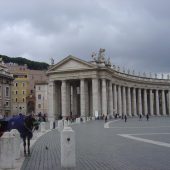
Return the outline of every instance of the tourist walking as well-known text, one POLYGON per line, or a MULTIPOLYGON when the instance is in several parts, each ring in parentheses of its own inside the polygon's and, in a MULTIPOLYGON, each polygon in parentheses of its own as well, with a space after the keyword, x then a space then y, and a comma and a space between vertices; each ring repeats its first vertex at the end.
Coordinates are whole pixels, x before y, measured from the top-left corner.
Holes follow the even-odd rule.
POLYGON ((142 114, 139 114, 139 120, 142 120, 142 114))
POLYGON ((105 124, 107 121, 107 114, 105 117, 105 124))
POLYGON ((147 114, 146 117, 147 121, 149 121, 149 114, 147 114))
POLYGON ((127 115, 124 116, 125 122, 127 122, 127 115))

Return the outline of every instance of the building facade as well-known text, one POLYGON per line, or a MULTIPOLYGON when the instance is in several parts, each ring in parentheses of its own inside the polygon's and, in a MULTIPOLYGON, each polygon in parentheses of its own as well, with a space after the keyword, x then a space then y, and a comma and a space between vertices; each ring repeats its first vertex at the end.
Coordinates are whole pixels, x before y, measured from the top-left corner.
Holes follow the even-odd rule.
POLYGON ((36 99, 36 112, 35 112, 36 114, 40 113, 45 114, 43 113, 47 114, 48 112, 48 83, 46 82, 40 82, 35 84, 35 87, 36 91, 35 89, 36 99))
POLYGON ((89 62, 84 61, 79 59, 72 56, 69 56, 53 66, 46 72, 49 77, 49 118, 53 120, 61 114, 64 118, 71 114, 83 117, 92 116, 108 115, 109 114, 114 116, 115 114, 131 116, 137 116, 140 114, 144 115, 148 114, 152 115, 163 116, 170 115, 170 84, 169 75, 167 79, 160 78, 159 79, 155 73, 155 77, 149 76, 148 78, 145 73, 141 76, 137 75, 133 72, 132 73, 123 71, 121 72, 119 67, 111 66, 110 60, 106 61, 104 56, 103 51, 99 51, 98 57, 93 57, 93 61, 89 62))
POLYGON ((13 79, 13 75, 9 73, 7 67, 5 67, 1 62, 0 67, 0 113, 1 117, 3 115, 8 116, 12 114, 12 108, 11 110, 12 103, 12 98, 11 100, 12 93, 11 95, 12 89, 11 91, 13 79))
POLYGON ((13 110, 13 114, 16 114, 21 113, 26 114, 35 112, 35 102, 36 104, 35 97, 35 83, 38 82, 45 80, 47 80, 46 74, 45 71, 37 70, 32 70, 28 69, 27 65, 19 65, 15 63, 6 63, 6 65, 11 73, 13 74, 14 78, 12 90, 12 98, 13 102, 12 106, 13 110))

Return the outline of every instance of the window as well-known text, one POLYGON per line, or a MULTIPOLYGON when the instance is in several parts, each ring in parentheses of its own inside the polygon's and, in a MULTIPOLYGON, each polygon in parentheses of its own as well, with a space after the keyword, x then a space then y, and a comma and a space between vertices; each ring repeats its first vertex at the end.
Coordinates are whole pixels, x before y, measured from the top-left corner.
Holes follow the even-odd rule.
POLYGON ((39 94, 38 97, 39 101, 41 98, 41 94, 39 94))
POLYGON ((25 98, 23 98, 23 102, 25 102, 25 98))
POLYGON ((30 94, 33 94, 33 90, 29 91, 32 93, 30 94))
POLYGON ((9 87, 6 87, 6 97, 10 96, 9 95, 9 87))
POLYGON ((9 103, 7 101, 5 105, 8 106, 9 106, 9 103))
POLYGON ((22 84, 24 88, 25 84, 25 83, 23 82, 22 84))
POLYGON ((38 104, 38 108, 41 108, 41 104, 38 104))
POLYGON ((15 84, 16 88, 18 85, 17 81, 15 84))
POLYGON ((38 89, 41 90, 41 89, 40 85, 38 89))
POLYGON ((16 91, 16 94, 18 94, 18 91, 16 91))
POLYGON ((17 102, 18 101, 16 97, 15 101, 17 102))
POLYGON ((23 94, 25 94, 25 91, 23 91, 23 94))

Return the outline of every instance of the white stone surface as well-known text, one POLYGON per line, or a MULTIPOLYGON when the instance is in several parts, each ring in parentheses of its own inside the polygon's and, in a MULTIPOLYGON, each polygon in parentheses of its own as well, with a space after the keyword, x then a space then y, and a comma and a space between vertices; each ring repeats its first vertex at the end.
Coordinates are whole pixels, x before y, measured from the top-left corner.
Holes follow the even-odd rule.
POLYGON ((21 140, 19 131, 17 129, 13 129, 12 128, 11 133, 15 138, 14 139, 14 147, 15 159, 19 159, 20 157, 20 148, 21 140))
POLYGON ((63 122, 63 120, 59 120, 58 123, 58 127, 59 131, 62 131, 64 127, 63 122))
POLYGON ((53 126, 54 122, 52 121, 50 121, 50 129, 53 129, 53 126))
POLYGON ((1 138, 0 139, 0 168, 4 169, 8 169, 12 168, 11 169, 15 167, 16 160, 15 159, 15 153, 14 149, 15 145, 14 140, 15 138, 12 133, 8 132, 5 132, 1 138))
POLYGON ((68 121, 66 120, 64 120, 64 127, 67 127, 68 125, 68 121))
POLYGON ((64 127, 63 131, 61 133, 61 167, 67 168, 71 168, 76 167, 76 160, 75 143, 75 132, 71 129, 73 128, 68 127, 64 127))
POLYGON ((76 123, 80 123, 80 118, 76 118, 76 123))
POLYGON ((41 122, 40 125, 40 130, 41 132, 45 132, 46 130, 46 123, 45 122, 41 122))

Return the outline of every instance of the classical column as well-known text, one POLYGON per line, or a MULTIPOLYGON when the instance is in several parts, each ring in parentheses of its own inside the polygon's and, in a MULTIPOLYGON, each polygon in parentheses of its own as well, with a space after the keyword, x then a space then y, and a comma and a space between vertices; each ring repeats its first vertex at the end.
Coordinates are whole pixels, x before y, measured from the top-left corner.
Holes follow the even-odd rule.
POLYGON ((77 90, 76 85, 73 85, 73 113, 71 114, 76 115, 77 115, 77 90))
POLYGON ((103 115, 107 115, 107 103, 106 90, 106 79, 102 79, 102 113, 103 115))
POLYGON ((165 115, 166 115, 166 111, 165 100, 165 92, 166 91, 162 90, 162 114, 165 115))
POLYGON ((99 79, 96 78, 92 79, 92 94, 93 108, 93 115, 94 117, 96 112, 98 115, 98 95, 99 97, 98 92, 98 80, 99 79))
POLYGON ((123 115, 127 115, 126 110, 126 91, 124 90, 126 90, 124 86, 123 87, 123 115))
POLYGON ((89 106, 90 108, 89 103, 89 95, 88 91, 89 93, 88 86, 88 81, 85 81, 85 115, 88 116, 89 116, 90 111, 89 106))
POLYGON ((148 114, 148 110, 147 99, 147 91, 148 90, 144 89, 144 115, 147 115, 148 114))
POLYGON ((118 86, 118 112, 119 116, 122 116, 122 103, 121 90, 121 86, 118 86))
POLYGON ((168 104, 168 113, 170 117, 170 90, 168 90, 168 100, 167 98, 168 104))
POLYGON ((109 114, 113 116, 113 94, 112 85, 112 81, 109 81, 109 114))
POLYGON ((141 114, 142 116, 142 108, 141 95, 141 89, 138 89, 138 114, 140 115, 141 114))
POLYGON ((86 80, 82 79, 80 81, 80 105, 81 113, 81 117, 85 117, 85 81, 86 80))
POLYGON ((48 89, 49 93, 48 98, 48 117, 49 121, 54 121, 55 119, 55 85, 54 81, 50 81, 48 85, 48 89))
POLYGON ((150 115, 153 115, 153 95, 152 90, 151 88, 149 92, 150 96, 150 115))
POLYGON ((67 105, 66 100, 66 81, 64 80, 62 80, 61 92, 62 106, 62 114, 63 118, 67 116, 67 106, 66 103, 67 105))
POLYGON ((115 83, 114 86, 114 114, 117 114, 117 91, 115 83))
POLYGON ((127 95, 127 101, 128 111, 128 115, 131 116, 132 116, 131 109, 131 94, 130 87, 128 87, 127 91, 128 89, 127 93, 128 97, 127 95))
POLYGON ((137 116, 136 102, 136 90, 137 89, 133 88, 133 115, 136 116, 137 116))
POLYGON ((66 103, 67 111, 66 112, 67 116, 69 116, 71 111, 71 107, 70 109, 71 103, 71 87, 69 82, 67 82, 66 85, 66 101, 67 105, 66 103))
POLYGON ((160 116, 160 112, 159 101, 159 94, 157 89, 156 91, 156 115, 159 116, 160 116))

